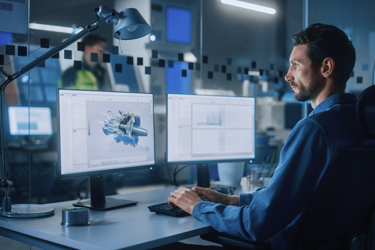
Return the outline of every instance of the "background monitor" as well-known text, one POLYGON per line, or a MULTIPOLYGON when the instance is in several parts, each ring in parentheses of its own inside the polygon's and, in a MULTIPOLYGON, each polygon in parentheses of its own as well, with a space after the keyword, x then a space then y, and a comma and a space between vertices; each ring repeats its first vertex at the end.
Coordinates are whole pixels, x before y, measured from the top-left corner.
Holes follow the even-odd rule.
POLYGON ((10 135, 52 135, 52 123, 51 112, 50 108, 46 107, 26 107, 12 106, 8 108, 9 121, 10 135))
POLYGON ((170 42, 186 44, 191 44, 192 40, 192 10, 186 8, 182 8, 173 6, 168 6, 166 9, 166 41, 170 42))
POLYGON ((208 163, 213 163, 249 160, 255 158, 255 99, 250 97, 209 96, 197 95, 167 94, 167 162, 177 164, 198 164, 197 170, 198 176, 198 186, 209 186, 209 182, 208 163))
POLYGON ((151 166, 155 164, 154 133, 153 94, 148 94, 98 91, 70 90, 58 89, 58 107, 59 131, 60 175, 63 177, 90 176, 90 183, 91 195, 89 200, 73 204, 77 206, 85 206, 96 209, 104 210, 127 205, 135 204, 136 202, 106 198, 104 194, 103 179, 102 174, 151 166))
POLYGON ((13 106, 8 107, 9 129, 10 136, 9 143, 12 147, 20 147, 28 145, 29 142, 31 146, 40 147, 47 147, 53 133, 51 110, 49 107, 31 107, 13 106), (28 136, 30 136, 30 140, 27 140, 28 136))

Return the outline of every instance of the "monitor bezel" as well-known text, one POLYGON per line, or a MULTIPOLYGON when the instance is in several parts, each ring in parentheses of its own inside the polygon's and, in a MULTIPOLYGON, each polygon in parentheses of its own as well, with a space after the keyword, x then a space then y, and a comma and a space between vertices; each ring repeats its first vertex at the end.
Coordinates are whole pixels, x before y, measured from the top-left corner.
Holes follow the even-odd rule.
POLYGON ((204 164, 214 164, 228 162, 250 162, 250 161, 255 159, 256 153, 255 137, 256 135, 255 127, 256 107, 256 97, 239 96, 217 95, 205 95, 189 94, 167 93, 166 94, 166 142, 165 161, 167 165, 178 165, 187 164, 194 165, 199 164, 197 165, 204 164), (169 127, 168 129, 169 124, 168 120, 169 114, 168 112, 169 98, 170 95, 188 96, 211 97, 225 97, 246 98, 253 99, 254 101, 254 157, 245 158, 223 159, 201 160, 195 160, 175 161, 170 161, 168 157, 168 150, 169 144, 168 135, 169 127))
POLYGON ((154 167, 156 165, 155 146, 155 126, 154 101, 154 95, 151 93, 136 93, 132 92, 114 91, 90 90, 67 89, 63 88, 57 88, 57 116, 58 146, 58 170, 57 172, 59 179, 90 176, 101 175, 113 173, 118 173, 126 171, 137 170, 145 169, 154 167), (152 120, 153 124, 152 129, 153 127, 153 140, 154 144, 153 153, 153 158, 154 164, 147 164, 138 166, 128 167, 112 168, 114 169, 103 170, 84 172, 71 173, 63 174, 61 172, 62 168, 61 163, 61 144, 60 121, 60 103, 59 94, 61 90, 66 91, 71 91, 88 92, 86 91, 95 92, 121 93, 128 94, 139 94, 150 95, 152 98, 152 104, 153 118, 152 120))

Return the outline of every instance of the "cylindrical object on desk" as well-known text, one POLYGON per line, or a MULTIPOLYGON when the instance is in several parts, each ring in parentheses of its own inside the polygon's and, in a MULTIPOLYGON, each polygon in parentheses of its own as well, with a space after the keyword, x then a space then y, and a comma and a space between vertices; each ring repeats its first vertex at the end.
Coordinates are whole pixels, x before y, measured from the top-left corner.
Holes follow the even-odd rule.
POLYGON ((77 207, 79 208, 66 208, 62 210, 62 220, 61 225, 66 226, 86 226, 90 225, 90 210, 87 208, 81 207, 77 207))
POLYGON ((226 163, 218 163, 218 171, 221 184, 221 185, 228 186, 239 186, 241 182, 242 176, 243 178, 244 168, 244 162, 230 162, 226 163))

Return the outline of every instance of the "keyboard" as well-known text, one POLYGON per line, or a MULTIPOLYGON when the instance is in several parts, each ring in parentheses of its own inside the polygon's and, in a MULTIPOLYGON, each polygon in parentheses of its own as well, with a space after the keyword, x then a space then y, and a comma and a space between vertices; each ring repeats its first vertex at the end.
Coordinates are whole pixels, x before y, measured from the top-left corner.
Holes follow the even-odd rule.
POLYGON ((180 208, 179 207, 173 208, 167 202, 159 204, 158 204, 149 206, 148 209, 149 207, 150 212, 155 212, 158 214, 162 214, 177 217, 181 217, 191 215, 180 208))
MULTIPOLYGON (((191 215, 178 207, 172 208, 168 203, 168 202, 158 204, 149 206, 148 209, 149 207, 150 212, 154 212, 158 214, 162 214, 175 217, 181 217, 191 215)), ((217 187, 212 187, 212 189, 218 192, 229 195, 233 195, 234 193, 235 187, 219 186, 215 186, 217 187)), ((203 196, 200 196, 201 200, 206 201, 207 201, 207 198, 203 196)))
POLYGON ((211 189, 218 192, 228 195, 233 195, 234 193, 234 189, 235 191, 236 187, 226 186, 214 186, 216 187, 212 187, 211 189))
MULTIPOLYGON (((191 215, 178 207, 172 208, 168 203, 168 202, 158 204, 149 206, 148 209, 149 207, 150 212, 154 212, 158 214, 162 214, 177 217, 181 217, 191 215)), ((208 201, 208 199, 204 196, 199 196, 202 201, 208 201)))

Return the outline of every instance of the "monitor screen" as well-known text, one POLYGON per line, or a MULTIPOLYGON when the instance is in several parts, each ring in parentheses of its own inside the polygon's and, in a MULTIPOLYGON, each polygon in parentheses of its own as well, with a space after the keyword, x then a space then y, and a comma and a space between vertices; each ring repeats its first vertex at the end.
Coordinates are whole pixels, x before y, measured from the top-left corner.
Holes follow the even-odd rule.
MULTIPOLYGON (((95 176, 106 173, 155 165, 154 137, 153 94, 76 90, 58 89, 58 111, 60 139, 60 175, 65 176, 90 176, 91 196, 91 203, 93 203, 93 193, 104 193, 101 187, 93 192, 93 186, 102 184, 92 183, 95 176)), ((98 204, 99 208, 105 205, 106 204, 98 204)))
POLYGON ((53 132, 52 127, 52 123, 51 112, 50 108, 46 107, 29 107, 13 106, 8 107, 9 125, 10 135, 52 135, 53 132))
POLYGON ((192 10, 176 7, 166 7, 166 41, 171 42, 185 44, 190 44, 192 41, 192 10))
POLYGON ((193 95, 167 94, 167 163, 198 163, 213 162, 236 161, 252 159, 255 157, 255 99, 251 97, 206 96, 193 95))

